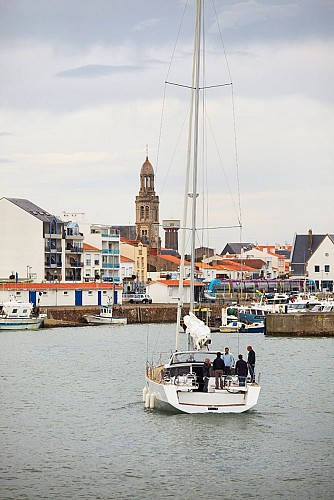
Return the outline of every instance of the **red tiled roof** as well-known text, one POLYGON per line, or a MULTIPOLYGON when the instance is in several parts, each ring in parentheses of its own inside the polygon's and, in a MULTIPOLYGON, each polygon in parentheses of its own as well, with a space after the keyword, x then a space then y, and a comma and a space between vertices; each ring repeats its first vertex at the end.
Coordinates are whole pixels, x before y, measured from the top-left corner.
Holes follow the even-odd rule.
MULTIPOLYGON (((162 284, 168 286, 179 286, 179 280, 155 280, 155 282, 162 284)), ((185 286, 189 287, 190 285, 190 281, 188 280, 184 280, 183 282, 183 286, 185 286)), ((202 286, 204 285, 200 282, 195 281, 195 286, 202 286)), ((153 283, 155 283, 154 282, 150 282, 153 283)))
POLYGON ((120 257, 120 261, 123 262, 134 262, 134 260, 122 255, 120 257))
POLYGON ((83 250, 91 250, 96 251, 100 251, 102 250, 89 244, 84 242, 83 245, 83 250))
MULTIPOLYGON (((180 264, 181 260, 180 258, 174 256, 168 255, 159 254, 158 256, 163 259, 176 264, 180 264)), ((190 265, 190 262, 184 260, 184 264, 186 265, 190 265)))
POLYGON ((199 268, 206 269, 212 269, 215 267, 208 264, 201 262, 195 262, 195 266, 199 268))
POLYGON ((138 240, 130 240, 122 236, 120 238, 121 243, 122 242, 133 246, 137 246, 140 241, 138 240))
MULTIPOLYGON (((89 290, 93 289, 108 290, 113 288, 113 284, 111 283, 90 282, 80 283, 71 283, 73 282, 65 283, 5 283, 1 284, 1 289, 4 290, 43 290, 61 289, 64 290, 76 289, 89 290)), ((122 286, 118 285, 115 285, 115 288, 122 289, 122 286)))

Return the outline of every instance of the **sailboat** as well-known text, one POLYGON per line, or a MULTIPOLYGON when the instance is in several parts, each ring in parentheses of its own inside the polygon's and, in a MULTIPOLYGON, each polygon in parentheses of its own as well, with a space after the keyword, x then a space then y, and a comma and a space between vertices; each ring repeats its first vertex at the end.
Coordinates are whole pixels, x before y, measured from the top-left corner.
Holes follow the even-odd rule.
POLYGON ((258 382, 247 381, 245 385, 239 384, 238 375, 228 375, 223 378, 223 388, 215 389, 215 378, 211 368, 209 375, 209 381, 204 375, 204 363, 213 362, 216 357, 216 352, 209 350, 211 342, 211 329, 195 316, 194 311, 196 210, 197 186, 197 176, 199 125, 199 105, 202 16, 203 0, 196 0, 196 16, 193 59, 191 108, 189 126, 189 142, 193 145, 187 149, 192 151, 191 161, 193 165, 191 169, 187 166, 183 220, 183 227, 186 227, 188 198, 192 204, 191 217, 191 269, 190 276, 191 293, 189 311, 183 318, 188 340, 187 350, 180 351, 178 345, 178 336, 181 313, 183 309, 182 294, 182 287, 184 272, 182 265, 184 261, 185 243, 184 230, 182 235, 180 279, 178 309, 176 324, 176 348, 166 363, 155 365, 147 360, 146 373, 146 383, 142 393, 146 408, 154 408, 169 411, 190 414, 223 413, 242 413, 254 407, 258 400, 260 389, 258 382), (192 172, 192 186, 189 194, 190 176, 192 172))

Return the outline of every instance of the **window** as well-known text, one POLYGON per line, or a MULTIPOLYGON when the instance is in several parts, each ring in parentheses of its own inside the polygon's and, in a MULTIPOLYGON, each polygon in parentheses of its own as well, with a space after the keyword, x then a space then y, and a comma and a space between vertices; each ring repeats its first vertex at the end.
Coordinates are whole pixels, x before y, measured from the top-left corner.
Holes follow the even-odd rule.
POLYGON ((330 271, 330 265, 325 265, 324 267, 324 271, 325 273, 329 273, 330 271))
POLYGON ((64 291, 63 294, 64 296, 68 295, 68 291, 64 291))
POLYGON ((143 220, 144 218, 144 206, 141 206, 140 209, 140 219, 143 220))
POLYGON ((316 273, 320 272, 320 266, 319 265, 315 265, 314 268, 314 272, 316 272, 316 273))
POLYGON ((92 291, 88 291, 88 295, 92 295, 94 293, 92 291))

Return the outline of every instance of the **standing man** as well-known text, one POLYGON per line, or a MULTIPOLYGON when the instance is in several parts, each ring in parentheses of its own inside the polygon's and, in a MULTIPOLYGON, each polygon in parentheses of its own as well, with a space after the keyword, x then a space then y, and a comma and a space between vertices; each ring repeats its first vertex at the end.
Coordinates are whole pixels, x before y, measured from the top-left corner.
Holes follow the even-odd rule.
POLYGON ((203 381, 204 383, 203 392, 208 392, 208 387, 210 376, 211 362, 209 358, 206 358, 204 362, 203 371, 203 381))
POLYGON ((222 378, 224 367, 224 362, 222 358, 221 357, 221 352, 217 352, 217 356, 215 360, 213 362, 213 367, 215 378, 215 388, 218 389, 223 389, 223 382, 222 378))
POLYGON ((243 358, 242 354, 239 354, 238 359, 235 365, 235 372, 238 376, 239 384, 241 386, 245 386, 245 383, 248 372, 248 367, 247 363, 243 359, 243 358))
POLYGON ((235 362, 234 359, 233 355, 229 352, 229 348, 227 347, 225 347, 225 352, 223 356, 224 365, 224 374, 226 375, 230 375, 231 373, 231 368, 233 367, 235 362))
POLYGON ((255 361, 256 359, 254 349, 253 351, 252 346, 248 345, 250 346, 247 346, 248 356, 248 360, 247 360, 249 372, 251 378, 251 382, 254 382, 255 380, 255 361))

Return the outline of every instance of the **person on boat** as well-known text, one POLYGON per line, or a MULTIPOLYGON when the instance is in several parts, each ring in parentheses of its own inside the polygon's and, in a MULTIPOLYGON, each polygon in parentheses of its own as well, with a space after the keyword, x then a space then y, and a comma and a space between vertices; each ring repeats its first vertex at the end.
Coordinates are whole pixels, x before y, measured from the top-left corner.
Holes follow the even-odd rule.
POLYGON ((227 375, 231 375, 231 370, 235 363, 234 357, 233 357, 232 353, 229 352, 229 348, 227 347, 225 347, 225 351, 223 356, 224 366, 224 374, 227 375))
POLYGON ((248 372, 248 366, 247 362, 243 360, 243 358, 242 354, 238 354, 238 359, 235 365, 235 374, 238 375, 239 385, 240 386, 245 386, 246 376, 247 378, 248 372))
POLYGON ((248 365, 249 373, 251 378, 251 382, 254 382, 255 380, 255 362, 256 358, 255 353, 251 345, 249 345, 248 347, 247 345, 248 357, 247 363, 248 365))
POLYGON ((203 392, 208 392, 208 386, 210 377, 211 363, 210 359, 208 358, 206 358, 204 362, 203 369, 203 379, 204 383, 203 392))
POLYGON ((215 378, 215 388, 218 389, 222 389, 223 387, 223 381, 222 376, 224 372, 224 362, 222 358, 221 357, 221 352, 217 352, 217 357, 214 359, 212 368, 213 367, 215 378))

